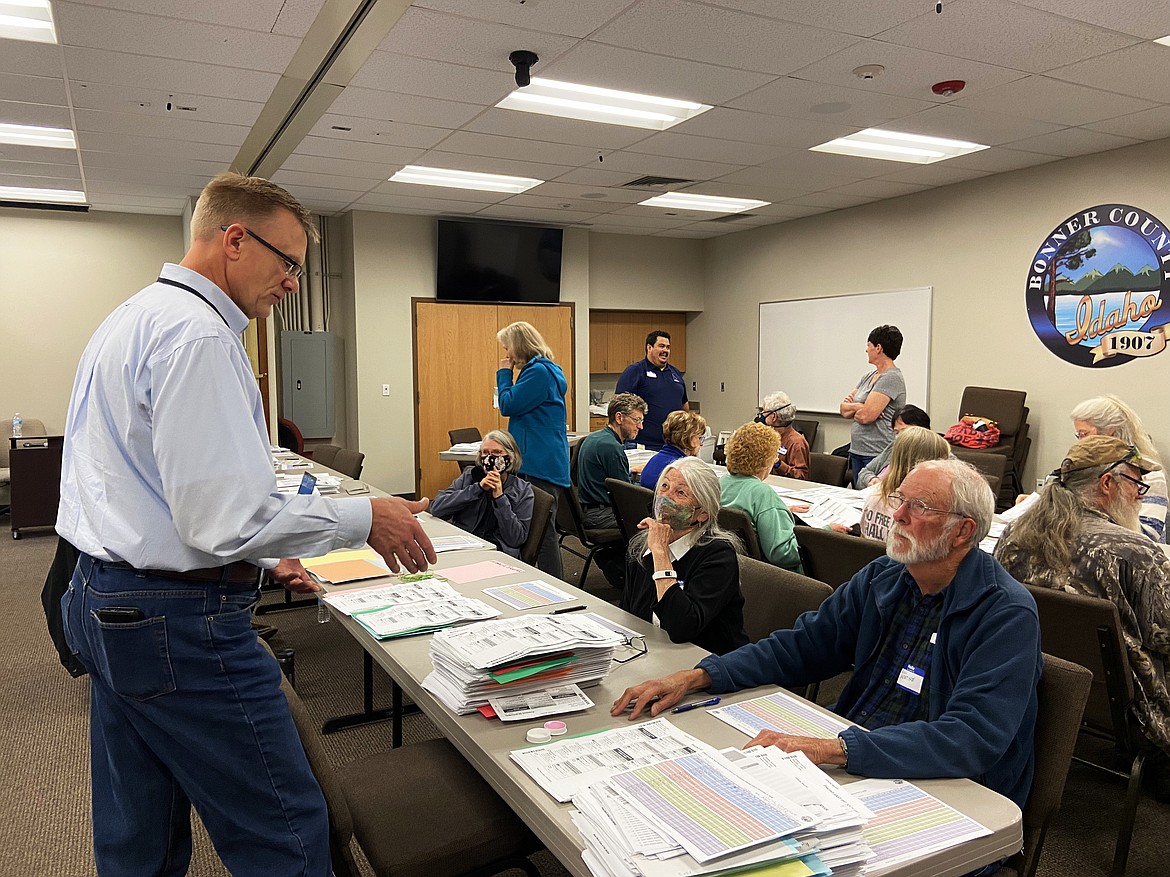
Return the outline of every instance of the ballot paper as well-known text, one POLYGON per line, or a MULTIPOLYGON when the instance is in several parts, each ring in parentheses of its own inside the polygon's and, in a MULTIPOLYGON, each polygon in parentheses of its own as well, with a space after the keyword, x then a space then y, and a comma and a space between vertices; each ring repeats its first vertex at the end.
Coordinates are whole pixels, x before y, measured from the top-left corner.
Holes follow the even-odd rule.
POLYGON ((623 723, 605 732, 579 737, 568 737, 548 744, 511 751, 511 758, 549 794, 559 802, 567 802, 579 791, 631 767, 653 764, 676 756, 704 752, 716 752, 709 745, 676 727, 663 716, 640 724, 623 723))
POLYGON ((505 722, 536 719, 542 717, 576 712, 593 707, 594 703, 575 683, 545 689, 527 694, 492 697, 488 697, 488 702, 499 719, 505 722))
POLYGON ((572 601, 574 597, 551 584, 538 580, 483 589, 485 594, 514 609, 523 610, 572 601))
POLYGON ((341 614, 350 615, 404 604, 443 600, 459 594, 445 581, 437 576, 429 579, 404 583, 396 582, 391 584, 340 591, 334 591, 321 598, 341 614))
POLYGON ((462 595, 440 578, 433 577, 356 590, 331 593, 321 598, 340 613, 351 616, 378 640, 427 632, 463 623, 491 619, 500 615, 498 610, 480 600, 462 595))
POLYGON ((433 547, 436 553, 442 553, 450 551, 470 549, 483 549, 492 548, 493 546, 469 534, 459 534, 455 535, 439 536, 431 538, 433 547))
POLYGON ((818 709, 810 703, 783 690, 779 690, 770 694, 708 711, 712 715, 753 738, 762 730, 772 730, 791 735, 830 738, 834 737, 851 724, 831 714, 818 709))

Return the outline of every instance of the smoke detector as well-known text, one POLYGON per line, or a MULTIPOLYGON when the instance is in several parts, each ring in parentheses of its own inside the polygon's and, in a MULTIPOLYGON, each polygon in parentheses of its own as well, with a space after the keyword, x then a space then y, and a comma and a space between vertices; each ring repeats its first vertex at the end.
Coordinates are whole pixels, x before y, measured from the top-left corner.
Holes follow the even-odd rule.
POLYGON ((885 69, 883 65, 876 64, 858 66, 852 70, 852 74, 857 78, 864 81, 871 81, 881 76, 885 69))
POLYGON ((932 92, 938 96, 949 97, 959 93, 965 88, 966 83, 962 80, 948 80, 935 83, 931 88, 932 92))

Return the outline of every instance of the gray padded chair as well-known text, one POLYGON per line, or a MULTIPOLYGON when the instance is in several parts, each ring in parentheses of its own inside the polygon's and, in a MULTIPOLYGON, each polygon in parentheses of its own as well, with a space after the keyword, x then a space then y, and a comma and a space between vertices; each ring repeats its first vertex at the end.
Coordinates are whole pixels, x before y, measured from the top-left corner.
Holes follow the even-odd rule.
POLYGON ((518 867, 531 877, 538 877, 539 872, 525 856, 542 848, 538 840, 446 739, 433 739, 377 753, 335 768, 328 759, 314 720, 287 678, 282 673, 280 682, 308 760, 325 796, 329 814, 331 846, 334 873, 340 877, 357 877, 361 873, 349 844, 355 838, 377 877, 449 877, 491 874, 518 867))
POLYGON ((651 516, 654 496, 654 491, 640 485, 613 478, 606 478, 605 483, 610 496, 614 513, 624 538, 628 542, 638 531, 638 524, 645 518, 651 516))
POLYGON ((838 486, 847 486, 846 470, 849 462, 847 458, 830 454, 816 453, 809 453, 809 481, 838 486))
POLYGON ((312 459, 315 463, 328 468, 334 468, 334 462, 338 453, 341 449, 338 445, 326 444, 312 448, 312 459))
POLYGON ((346 448, 339 448, 334 458, 331 468, 352 479, 356 479, 360 477, 364 461, 364 454, 360 452, 346 448))
POLYGON ((801 552, 803 566, 806 574, 835 588, 848 582, 855 573, 877 558, 885 555, 885 545, 868 539, 818 528, 799 525, 794 530, 801 552))
POLYGON ((717 519, 720 526, 735 533, 743 542, 745 551, 748 557, 760 561, 764 561, 754 523, 749 515, 742 510, 723 506, 719 511, 717 519))

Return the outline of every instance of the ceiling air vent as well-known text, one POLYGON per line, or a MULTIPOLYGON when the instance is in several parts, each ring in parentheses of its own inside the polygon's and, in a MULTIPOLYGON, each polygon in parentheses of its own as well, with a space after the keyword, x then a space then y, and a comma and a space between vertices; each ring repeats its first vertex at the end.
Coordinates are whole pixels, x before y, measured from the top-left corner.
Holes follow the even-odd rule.
POLYGON ((702 221, 712 223, 729 223, 738 221, 747 218, 756 216, 759 214, 745 213, 734 213, 702 221))
POLYGON ((694 180, 650 175, 646 175, 622 184, 621 188, 638 188, 662 190, 693 184, 694 180))

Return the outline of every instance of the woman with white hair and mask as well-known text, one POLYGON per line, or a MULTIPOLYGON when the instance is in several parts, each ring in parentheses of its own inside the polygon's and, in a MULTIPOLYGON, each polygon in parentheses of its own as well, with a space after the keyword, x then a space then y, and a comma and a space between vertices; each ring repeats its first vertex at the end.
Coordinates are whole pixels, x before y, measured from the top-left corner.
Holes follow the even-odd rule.
POLYGON ((430 513, 496 545, 502 551, 518 559, 529 534, 534 508, 533 486, 521 477, 514 477, 522 462, 521 454, 513 437, 505 430, 492 430, 481 441, 478 465, 465 469, 447 489, 438 492, 427 509, 430 513))
POLYGON ((776 430, 780 438, 779 458, 772 468, 772 474, 802 480, 809 480, 809 446, 805 436, 792 426, 796 413, 796 408, 787 394, 780 390, 766 395, 761 402, 761 411, 756 420, 776 430))
POLYGON ((737 553, 743 549, 738 537, 717 525, 721 488, 711 467, 694 458, 686 457, 669 464, 659 477, 654 502, 654 516, 639 523, 640 532, 631 538, 621 608, 666 630, 673 643, 691 642, 715 654, 724 654, 748 642, 743 620, 744 599, 740 590, 737 553))

